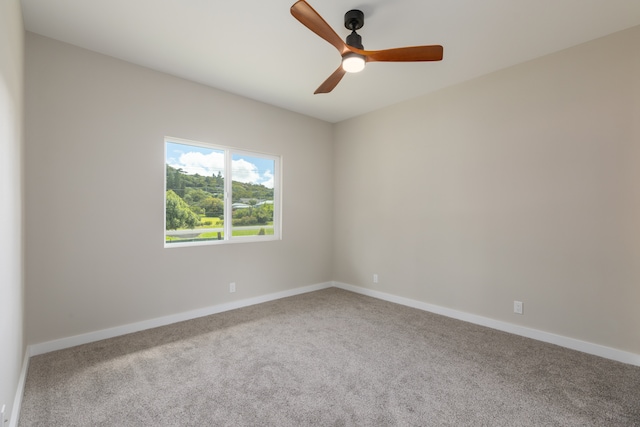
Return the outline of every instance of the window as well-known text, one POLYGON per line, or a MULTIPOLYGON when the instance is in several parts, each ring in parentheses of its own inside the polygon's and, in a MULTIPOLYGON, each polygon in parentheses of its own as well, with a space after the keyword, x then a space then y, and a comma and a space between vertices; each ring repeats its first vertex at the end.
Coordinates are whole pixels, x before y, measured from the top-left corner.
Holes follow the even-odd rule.
POLYGON ((280 239, 280 160, 279 156, 237 150, 232 148, 173 138, 165 138, 165 247, 271 240, 280 239))

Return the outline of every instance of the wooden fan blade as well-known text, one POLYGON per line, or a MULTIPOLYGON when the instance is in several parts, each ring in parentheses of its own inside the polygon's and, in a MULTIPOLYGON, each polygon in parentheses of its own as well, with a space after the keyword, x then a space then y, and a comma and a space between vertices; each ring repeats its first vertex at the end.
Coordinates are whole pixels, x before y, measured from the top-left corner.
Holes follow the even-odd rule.
POLYGON ((291 13, 295 18, 312 31, 335 47, 339 51, 341 55, 348 51, 346 44, 320 15, 304 0, 298 0, 290 9, 291 13))
POLYGON ((393 62, 408 62, 431 61, 440 61, 443 57, 443 47, 439 45, 432 45, 428 46, 418 46, 398 48, 375 51, 363 51, 357 52, 363 54, 368 62, 378 61, 393 62))
POLYGON ((319 86, 314 93, 315 94, 324 93, 328 93, 332 91, 342 79, 346 72, 342 67, 341 64, 336 71, 319 86))

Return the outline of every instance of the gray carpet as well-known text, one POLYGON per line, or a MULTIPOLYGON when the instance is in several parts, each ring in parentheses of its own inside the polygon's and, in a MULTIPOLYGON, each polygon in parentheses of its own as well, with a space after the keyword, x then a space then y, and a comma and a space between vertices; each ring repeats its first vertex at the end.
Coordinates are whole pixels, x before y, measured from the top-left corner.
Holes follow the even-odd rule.
POLYGON ((303 426, 307 425, 334 426, 640 426, 640 368, 627 365, 333 288, 32 357, 30 362, 19 426, 303 426))

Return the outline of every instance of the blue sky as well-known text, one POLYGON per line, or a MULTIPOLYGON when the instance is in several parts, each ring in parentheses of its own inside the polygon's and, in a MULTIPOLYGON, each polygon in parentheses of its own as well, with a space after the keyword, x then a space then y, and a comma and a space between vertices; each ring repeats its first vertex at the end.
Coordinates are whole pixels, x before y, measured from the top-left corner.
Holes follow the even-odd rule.
MULTIPOLYGON (((221 150, 171 142, 166 143, 166 163, 175 168, 180 168, 188 174, 198 174, 206 176, 217 175, 219 171, 224 175, 224 152, 221 150)), ((258 157, 233 154, 232 161, 232 177, 234 181, 256 183, 273 189, 274 171, 274 161, 258 157)))

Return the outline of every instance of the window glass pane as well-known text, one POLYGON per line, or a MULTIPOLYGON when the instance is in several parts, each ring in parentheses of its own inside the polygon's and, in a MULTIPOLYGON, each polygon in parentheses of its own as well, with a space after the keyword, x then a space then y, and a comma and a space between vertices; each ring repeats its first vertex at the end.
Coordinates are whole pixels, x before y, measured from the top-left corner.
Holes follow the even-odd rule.
POLYGON ((166 141, 166 171, 165 240, 167 244, 224 239, 224 177, 225 151, 206 147, 166 141))
POLYGON ((275 160, 265 157, 233 153, 231 170, 232 188, 232 237, 263 236, 274 236, 274 188, 276 164, 275 160))
POLYGON ((279 173, 280 157, 237 150, 227 147, 167 137, 165 141, 165 165, 166 169, 165 186, 165 247, 174 247, 220 243, 234 241, 276 240, 281 238, 279 173))

